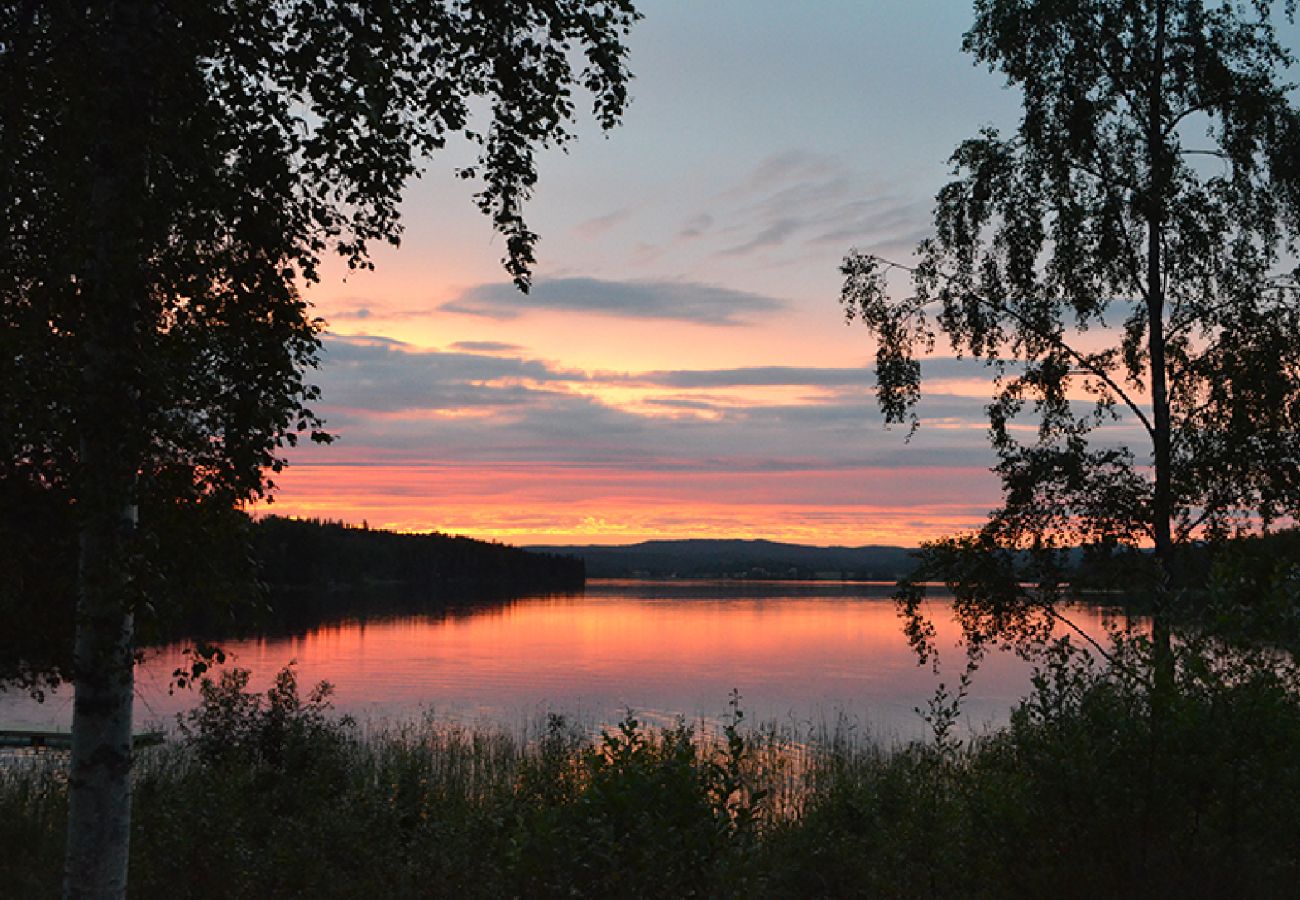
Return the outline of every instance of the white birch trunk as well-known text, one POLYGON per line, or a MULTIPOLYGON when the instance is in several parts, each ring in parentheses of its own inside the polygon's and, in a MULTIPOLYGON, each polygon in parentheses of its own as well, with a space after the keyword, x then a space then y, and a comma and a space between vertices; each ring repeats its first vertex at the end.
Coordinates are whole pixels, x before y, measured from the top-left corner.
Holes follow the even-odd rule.
POLYGON ((81 549, 81 586, 75 654, 75 686, 67 848, 65 860, 64 893, 65 898, 122 898, 126 896, 131 812, 133 673, 133 617, 125 605, 120 551, 123 537, 135 528, 137 514, 134 505, 126 505, 118 522, 107 522, 108 533, 92 525, 83 529, 81 549))

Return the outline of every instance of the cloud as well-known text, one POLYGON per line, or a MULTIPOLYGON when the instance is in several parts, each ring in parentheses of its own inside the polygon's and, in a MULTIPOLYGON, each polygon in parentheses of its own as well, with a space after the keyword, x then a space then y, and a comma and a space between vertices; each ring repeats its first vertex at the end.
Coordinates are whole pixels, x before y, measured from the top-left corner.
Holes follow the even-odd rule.
POLYGON ((359 413, 387 413, 414 410, 461 410, 474 407, 519 405, 530 401, 535 394, 557 389, 563 383, 586 380, 584 373, 557 368, 543 361, 487 355, 420 350, 390 338, 326 336, 319 381, 323 394, 323 407, 359 413))
POLYGON ((843 173, 842 166, 832 158, 804 149, 792 148, 769 155, 760 162, 740 185, 729 192, 734 196, 764 192, 788 183, 822 180, 828 177, 837 177, 843 173))
MULTIPOLYGON (((617 376, 622 380, 634 383, 686 389, 780 386, 836 388, 858 386, 872 388, 876 385, 875 371, 871 363, 858 367, 825 367, 761 366, 714 369, 659 370, 617 376)), ((972 379, 991 384, 988 366, 980 359, 946 357, 921 357, 924 394, 926 380, 972 379)))
POLYGON ((334 303, 345 302, 353 305, 337 308, 332 305, 322 310, 322 314, 331 323, 341 321, 365 321, 375 319, 388 321, 393 320, 406 320, 427 318, 436 311, 428 307, 413 307, 408 304, 353 298, 341 301, 335 300, 334 303))
POLYGON ((439 307, 444 311, 504 320, 517 318, 527 312, 541 310, 582 312, 631 318, 672 320, 704 325, 733 326, 748 324, 753 318, 780 310, 786 305, 779 299, 703 283, 670 281, 617 281, 576 277, 540 280, 526 296, 510 285, 502 283, 478 285, 439 307))
POLYGON ((714 224, 714 217, 707 213, 702 213, 693 216, 686 221, 678 233, 678 238, 689 239, 700 237, 710 230, 714 224))
POLYGON ((337 320, 366 320, 371 318, 375 315, 369 307, 364 306, 351 309, 336 310, 331 313, 330 318, 337 320))
POLYGON ((802 219, 791 217, 781 217, 764 228, 757 234, 740 244, 728 248, 722 251, 723 255, 730 256, 744 256, 761 249, 781 246, 790 237, 797 233, 805 224, 802 219))
MULTIPOLYGON (((531 472, 605 472, 620 477, 655 480, 680 497, 682 479, 728 480, 769 497, 771 491, 796 491, 795 481, 812 479, 826 488, 822 503, 837 503, 862 467, 912 474, 872 486, 871 491, 931 491, 945 467, 961 466, 969 482, 994 461, 987 440, 983 398, 928 392, 918 410, 926 424, 910 442, 905 429, 884 427, 865 368, 767 367, 627 373, 584 372, 544 360, 492 353, 422 349, 388 338, 327 336, 319 379, 324 395, 319 409, 342 442, 327 448, 299 447, 293 453, 294 463, 395 467, 451 466, 479 472, 486 487, 504 466, 531 472), (790 386, 822 389, 791 401, 790 386), (760 491, 754 478, 769 479, 760 491)), ((936 369, 956 375, 975 364, 935 358, 936 369)), ((416 493, 427 503, 428 481, 416 493)))
POLYGON ((624 221, 631 215, 632 211, 631 207, 624 207, 604 215, 588 219, 574 226, 574 231, 580 235, 589 239, 601 237, 624 221))
POLYGON ((869 368, 837 368, 762 366, 707 370, 678 370, 654 371, 626 376, 629 381, 689 389, 758 386, 806 386, 829 387, 852 385, 872 386, 875 382, 875 376, 869 368))
POLYGON ((812 245, 830 245, 843 250, 853 245, 867 245, 879 247, 897 247, 910 253, 918 242, 931 233, 930 211, 933 205, 929 199, 921 200, 884 193, 858 202, 843 204, 826 217, 819 232, 807 240, 812 245))
POLYGON ((680 410, 706 411, 711 412, 719 410, 723 405, 713 400, 685 397, 647 397, 642 401, 647 405, 669 409, 680 410))
POLYGON ((942 394, 926 395, 919 412, 937 425, 911 444, 884 429, 870 386, 871 372, 857 368, 771 367, 631 373, 587 373, 540 360, 482 353, 424 350, 386 338, 329 336, 319 378, 324 394, 321 408, 329 428, 341 434, 343 452, 388 462, 600 466, 626 470, 704 472, 831 470, 877 462, 925 466, 958 458, 984 460, 988 456, 982 400, 942 394), (765 387, 816 386, 826 392, 798 402, 768 402, 765 387), (738 396, 700 394, 700 388, 753 389, 738 396), (635 388, 651 388, 651 394, 636 400, 635 388))
POLYGON ((517 344, 494 341, 459 341, 450 345, 453 350, 475 353, 514 353, 522 351, 523 347, 517 344))
POLYGON ((836 157, 795 149, 768 156, 726 189, 704 199, 707 208, 686 219, 673 238, 675 242, 690 241, 704 244, 718 260, 757 258, 777 264, 825 258, 828 253, 840 254, 852 246, 868 247, 895 255, 908 255, 919 239, 929 232, 931 201, 896 185, 875 182, 857 167, 836 157))

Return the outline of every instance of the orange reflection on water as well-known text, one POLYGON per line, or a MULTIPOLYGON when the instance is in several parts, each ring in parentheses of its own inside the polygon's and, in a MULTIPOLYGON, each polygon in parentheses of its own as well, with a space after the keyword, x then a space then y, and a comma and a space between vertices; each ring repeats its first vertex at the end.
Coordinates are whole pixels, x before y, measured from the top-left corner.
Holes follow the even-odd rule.
MULTIPOLYGON (((827 583, 733 583, 597 581, 581 597, 531 599, 444 616, 414 616, 323 625, 299 635, 228 643, 231 664, 252 669, 254 688, 264 689, 278 670, 293 659, 303 686, 325 679, 336 685, 335 707, 363 718, 410 719, 432 709, 437 715, 515 727, 557 710, 592 725, 616 721, 629 706, 646 720, 666 722, 676 715, 713 718, 725 711, 730 691, 738 688, 749 720, 819 725, 842 715, 885 738, 922 736, 924 728, 914 709, 931 697, 941 677, 918 664, 904 637, 887 587, 827 583)), ((1029 689, 1029 665, 1008 654, 992 654, 983 665, 964 709, 969 728, 1005 720, 1011 706, 1029 689)), ((182 648, 166 648, 140 666, 138 720, 167 719, 194 704, 194 693, 167 694, 165 688, 182 648)), ((944 600, 930 603, 944 666, 943 679, 954 684, 964 662, 944 600)), ((1090 634, 1103 634, 1102 613, 1081 608, 1073 616, 1090 634)))
MULTIPOLYGON (((843 712, 888 734, 912 734, 920 721, 913 711, 933 693, 939 679, 928 667, 919 667, 904 637, 886 585, 595 582, 584 597, 535 599, 444 618, 414 617, 323 626, 295 638, 265 639, 231 647, 236 664, 252 668, 260 683, 293 658, 305 683, 325 678, 337 685, 339 708, 363 714, 406 717, 424 709, 515 724, 551 709, 608 722, 630 707, 652 718, 715 716, 724 710, 730 690, 739 689, 751 718, 818 723, 843 712)), ((967 710, 972 727, 1001 718, 1028 687, 1028 664, 1004 654, 991 656, 980 671, 967 710)), ((953 683, 965 659, 955 645, 959 634, 942 600, 931 603, 948 684, 953 683)), ((1095 636, 1104 633, 1100 611, 1078 610, 1075 620, 1095 636)))

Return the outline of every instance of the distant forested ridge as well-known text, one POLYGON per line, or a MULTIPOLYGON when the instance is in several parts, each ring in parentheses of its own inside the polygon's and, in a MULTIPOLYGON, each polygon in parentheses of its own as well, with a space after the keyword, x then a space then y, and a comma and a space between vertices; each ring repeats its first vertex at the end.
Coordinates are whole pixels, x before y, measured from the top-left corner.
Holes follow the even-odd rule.
POLYGON ((443 614, 530 595, 579 592, 585 585, 585 567, 580 559, 530 551, 497 543, 436 533, 407 534, 316 519, 292 519, 268 515, 249 522, 253 566, 262 585, 261 601, 206 605, 175 629, 159 637, 170 640, 180 636, 220 639, 235 635, 299 629, 335 619, 402 614, 443 614))
POLYGON ((624 546, 537 546, 531 550, 575 556, 586 563, 587 574, 593 577, 795 579, 894 580, 909 573, 915 565, 912 550, 894 546, 820 547, 760 540, 660 540, 624 546))
POLYGON ((580 590, 585 582, 585 566, 580 559, 541 552, 533 552, 498 543, 436 533, 407 534, 320 520, 306 520, 267 516, 256 521, 253 532, 255 552, 263 581, 273 588, 353 588, 371 586, 395 586, 436 593, 471 593, 477 595, 516 595, 522 593, 580 590))
MULTIPOLYGON (((334 620, 393 615, 451 614, 522 597, 582 591, 586 579, 581 559, 528 551, 512 546, 441 534, 403 534, 318 520, 299 520, 270 516, 252 519, 240 510, 181 510, 165 505, 150 511, 157 519, 172 512, 165 529, 159 529, 149 566, 141 566, 135 577, 166 603, 142 604, 136 612, 136 635, 141 648, 188 640, 203 644, 256 634, 295 632, 334 620)), ((58 685, 59 677, 26 677, 36 662, 57 672, 71 671, 77 541, 71 504, 29 500, 0 479, 0 623, 0 675, 22 685, 58 685)))

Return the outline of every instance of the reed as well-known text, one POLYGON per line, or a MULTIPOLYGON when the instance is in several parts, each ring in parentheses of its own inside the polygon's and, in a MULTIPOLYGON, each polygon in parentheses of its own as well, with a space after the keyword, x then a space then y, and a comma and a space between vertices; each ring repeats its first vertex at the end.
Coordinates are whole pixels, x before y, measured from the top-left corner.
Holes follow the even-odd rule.
MULTIPOLYGON (((363 726, 329 713, 327 689, 302 697, 289 671, 266 696, 251 695, 237 673, 208 688, 178 738, 137 758, 131 894, 140 897, 298 897, 711 896, 1288 896, 1299 882, 1300 710, 1293 674, 1267 666, 1224 671, 1189 667, 1163 729, 1154 729, 1143 683, 1063 659, 1042 672, 1033 693, 1004 729, 983 736, 885 747, 839 722, 811 729, 748 725, 736 700, 722 724, 647 726, 630 714, 616 726, 596 732, 557 715, 510 732, 435 721, 363 726)), ((55 896, 59 882, 66 784, 55 756, 0 768, 0 885, 22 897, 55 896)))

